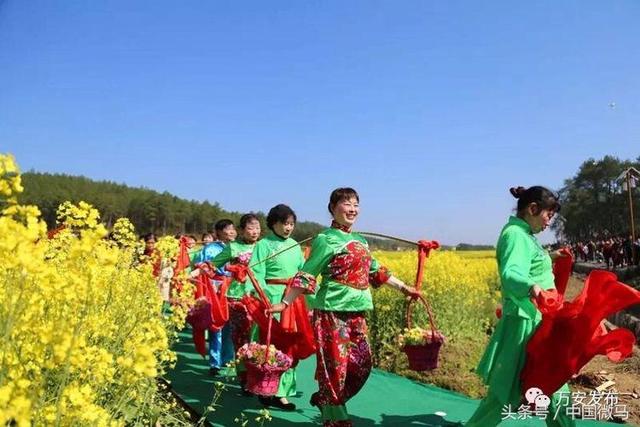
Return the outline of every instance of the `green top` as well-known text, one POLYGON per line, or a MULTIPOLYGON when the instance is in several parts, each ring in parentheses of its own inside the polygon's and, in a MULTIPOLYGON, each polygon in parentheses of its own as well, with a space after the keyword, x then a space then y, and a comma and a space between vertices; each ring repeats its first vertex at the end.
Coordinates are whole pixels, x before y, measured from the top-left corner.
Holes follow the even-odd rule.
MULTIPOLYGON (((250 259, 256 243, 248 244, 239 240, 232 241, 225 245, 222 251, 211 260, 212 264, 217 268, 223 269, 226 264, 231 263, 247 263, 250 259)), ((227 296, 231 298, 242 298, 244 295, 249 293, 251 286, 250 280, 247 278, 244 283, 233 280, 230 285, 227 292, 227 296)))
POLYGON ((190 251, 189 250, 188 254, 190 262, 188 269, 189 273, 190 272, 195 268, 196 258, 198 255, 200 251, 200 249, 194 249, 190 251))
POLYGON ((267 296, 272 304, 279 303, 283 296, 286 287, 283 285, 276 285, 266 284, 266 279, 288 279, 293 277, 297 273, 304 263, 304 259, 302 251, 297 242, 291 238, 284 239, 270 231, 266 236, 256 243, 249 265, 253 265, 252 270, 257 280, 264 290, 267 296), (270 256, 287 248, 291 248, 274 257, 262 262, 270 256))
POLYGON ((527 222, 517 217, 512 216, 502 230, 498 241, 496 254, 499 272, 502 286, 503 314, 531 319, 538 319, 542 316, 530 299, 530 289, 535 284, 546 290, 555 288, 554 278, 551 259, 548 253, 541 245, 533 234, 527 222))
MULTIPOLYGON (((357 233, 345 231, 332 227, 324 230, 314 238, 310 255, 302 268, 302 272, 314 277, 322 274, 322 279, 318 287, 313 308, 327 311, 356 312, 369 310, 373 309, 372 296, 369 286, 369 282, 375 286, 380 285, 388 280, 390 274, 370 254, 367 240, 357 233)), ((313 280, 305 278, 303 274, 301 277, 308 287, 313 280)))

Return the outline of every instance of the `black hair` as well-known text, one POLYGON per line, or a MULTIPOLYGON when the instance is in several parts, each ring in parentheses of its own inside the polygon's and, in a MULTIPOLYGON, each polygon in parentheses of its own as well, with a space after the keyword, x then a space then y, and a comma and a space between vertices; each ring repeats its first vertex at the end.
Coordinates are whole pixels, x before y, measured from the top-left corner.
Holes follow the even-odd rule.
POLYGON ((157 239, 154 233, 148 233, 142 236, 143 240, 145 243, 151 240, 157 241, 157 239))
POLYGON ((207 236, 208 237, 214 238, 214 234, 210 232, 206 232, 208 233, 203 233, 201 239, 203 242, 207 236))
POLYGON ((222 231, 229 226, 233 226, 233 221, 232 221, 229 219, 221 219, 216 222, 214 227, 216 231, 222 231))
POLYGON ((356 190, 352 188, 348 187, 338 188, 332 191, 328 205, 329 212, 333 215, 332 207, 336 207, 334 206, 341 201, 346 200, 350 200, 348 199, 355 198, 359 203, 359 196, 356 190))
POLYGON ((267 225, 269 229, 273 230, 274 225, 279 222, 281 223, 285 223, 289 217, 293 217, 294 224, 297 220, 297 217, 294 211, 288 206, 284 204, 279 204, 270 209, 266 219, 267 225))
POLYGON ((248 213, 241 216, 239 223, 239 229, 244 230, 249 222, 258 221, 259 223, 259 219, 258 216, 252 213, 248 213))
POLYGON ((556 213, 560 211, 561 207, 559 200, 559 196, 547 188, 540 186, 533 186, 528 188, 520 187, 514 187, 510 188, 510 193, 518 200, 517 207, 517 211, 521 212, 527 208, 532 203, 536 203, 538 210, 538 214, 542 210, 550 210, 556 213))

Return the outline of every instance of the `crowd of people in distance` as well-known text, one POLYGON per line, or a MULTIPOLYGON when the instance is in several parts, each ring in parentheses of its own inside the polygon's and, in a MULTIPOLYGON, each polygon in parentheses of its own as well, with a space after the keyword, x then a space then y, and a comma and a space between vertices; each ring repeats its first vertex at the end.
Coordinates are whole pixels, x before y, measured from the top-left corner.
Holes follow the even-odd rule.
POLYGON ((634 266, 640 265, 640 236, 633 240, 632 236, 617 236, 604 239, 593 239, 586 241, 579 241, 571 244, 572 251, 575 255, 578 261, 605 264, 607 269, 634 266))

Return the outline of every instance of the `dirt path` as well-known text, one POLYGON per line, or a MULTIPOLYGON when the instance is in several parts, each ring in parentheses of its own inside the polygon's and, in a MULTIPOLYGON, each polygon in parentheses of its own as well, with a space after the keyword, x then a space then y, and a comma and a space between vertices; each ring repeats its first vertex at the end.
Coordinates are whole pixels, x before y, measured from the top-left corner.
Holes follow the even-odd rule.
MULTIPOLYGON (((596 357, 581 370, 580 375, 571 382, 572 391, 583 391, 589 396, 589 392, 600 386, 611 384, 604 390, 614 393, 620 393, 619 402, 626 407, 629 413, 628 424, 640 427, 640 352, 637 346, 632 357, 619 364, 612 363, 604 356, 596 357)), ((578 276, 570 279, 566 294, 569 299, 573 298, 581 291, 583 284, 583 278, 578 276)))

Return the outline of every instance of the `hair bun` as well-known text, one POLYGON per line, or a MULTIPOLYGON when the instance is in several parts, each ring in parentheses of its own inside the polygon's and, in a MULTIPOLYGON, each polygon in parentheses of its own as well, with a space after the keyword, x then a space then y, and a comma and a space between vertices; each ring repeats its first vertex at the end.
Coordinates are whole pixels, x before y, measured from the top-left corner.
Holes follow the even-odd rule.
POLYGON ((518 199, 523 195, 526 190, 524 187, 520 186, 518 187, 511 187, 509 191, 511 191, 510 192, 514 198, 518 199))

